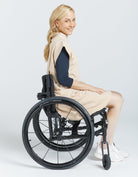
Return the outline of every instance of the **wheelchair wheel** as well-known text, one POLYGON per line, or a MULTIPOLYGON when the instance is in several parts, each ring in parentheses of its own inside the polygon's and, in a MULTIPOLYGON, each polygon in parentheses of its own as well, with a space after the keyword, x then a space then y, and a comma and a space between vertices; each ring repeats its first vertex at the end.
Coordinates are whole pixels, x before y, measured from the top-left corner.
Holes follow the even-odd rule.
POLYGON ((48 168, 55 169, 66 169, 74 166, 81 162, 88 154, 92 146, 94 139, 94 128, 93 123, 88 113, 84 107, 77 102, 71 99, 62 97, 52 97, 39 102, 33 106, 31 110, 28 113, 24 121, 22 132, 23 140, 25 147, 27 151, 34 160, 41 165, 48 168), (72 111, 78 113, 76 114, 82 117, 81 121, 78 127, 78 130, 76 134, 71 133, 72 128, 68 121, 68 116, 64 117, 60 115, 55 111, 50 118, 46 117, 44 109, 48 111, 51 105, 60 105, 67 106, 70 110, 67 114, 71 114, 72 111), (52 123, 51 125, 50 120, 52 123))
POLYGON ((105 154, 103 157, 102 161, 104 169, 108 170, 110 168, 111 164, 111 160, 109 156, 110 155, 105 154))

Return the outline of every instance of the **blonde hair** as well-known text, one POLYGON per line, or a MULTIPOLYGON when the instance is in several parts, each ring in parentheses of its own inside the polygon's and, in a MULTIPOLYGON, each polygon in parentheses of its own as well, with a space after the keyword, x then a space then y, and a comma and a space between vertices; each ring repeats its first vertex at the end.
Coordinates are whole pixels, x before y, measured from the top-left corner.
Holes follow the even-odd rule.
POLYGON ((53 37, 55 37, 58 32, 59 32, 57 26, 56 28, 55 21, 58 20, 62 20, 60 19, 64 18, 65 14, 69 11, 73 11, 75 13, 73 9, 72 7, 71 9, 71 7, 67 5, 62 4, 58 6, 52 13, 49 20, 49 25, 50 27, 48 31, 47 38, 47 42, 48 42, 44 49, 44 57, 46 61, 48 61, 49 53, 50 44, 53 37))

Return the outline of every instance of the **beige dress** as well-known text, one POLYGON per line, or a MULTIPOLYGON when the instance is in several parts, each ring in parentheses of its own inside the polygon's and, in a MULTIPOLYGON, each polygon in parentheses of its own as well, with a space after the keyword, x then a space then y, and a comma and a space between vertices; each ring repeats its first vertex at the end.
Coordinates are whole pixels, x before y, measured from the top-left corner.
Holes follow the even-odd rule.
MULTIPOLYGON (((90 115, 95 112, 105 107, 109 101, 111 97, 111 91, 106 91, 102 94, 99 94, 95 92, 89 91, 83 91, 77 90, 63 86, 58 83, 56 75, 56 71, 55 67, 56 61, 60 53, 63 46, 65 47, 69 55, 69 77, 70 77, 76 80, 79 80, 79 75, 78 60, 69 43, 66 35, 60 32, 52 39, 50 46, 50 48, 48 62, 47 69, 47 73, 52 74, 54 82, 55 91, 55 95, 57 96, 68 97, 77 101, 86 108, 90 115)), ((71 120, 79 120, 83 118, 75 112, 77 111, 69 110, 71 109, 67 106, 63 105, 58 105, 57 111, 64 117, 68 116, 67 118, 71 120), (69 113, 70 111, 70 115, 69 113)))

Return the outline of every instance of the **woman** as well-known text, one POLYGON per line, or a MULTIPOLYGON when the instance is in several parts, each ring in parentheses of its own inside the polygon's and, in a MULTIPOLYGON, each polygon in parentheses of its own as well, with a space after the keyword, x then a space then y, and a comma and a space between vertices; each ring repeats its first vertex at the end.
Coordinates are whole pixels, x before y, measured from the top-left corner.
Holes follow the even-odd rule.
MULTIPOLYGON (((52 13, 49 22, 50 28, 48 32, 47 39, 48 43, 45 48, 44 53, 45 58, 48 63, 47 72, 53 75, 54 84, 55 88, 55 96, 63 96, 71 98, 77 101, 81 104, 86 108, 90 115, 95 112, 107 106, 108 110, 107 117, 108 121, 107 138, 109 145, 111 160, 115 162, 122 161, 128 154, 120 151, 114 146, 113 142, 113 138, 118 119, 121 109, 123 103, 123 99, 120 93, 113 91, 105 91, 104 89, 93 86, 80 81, 79 78, 78 62, 77 58, 70 45, 67 38, 71 35, 76 25, 75 18, 75 13, 73 9, 69 6, 62 4, 55 9, 52 13)), ((102 159, 101 142, 100 142, 97 147, 95 154, 96 158, 102 159)))

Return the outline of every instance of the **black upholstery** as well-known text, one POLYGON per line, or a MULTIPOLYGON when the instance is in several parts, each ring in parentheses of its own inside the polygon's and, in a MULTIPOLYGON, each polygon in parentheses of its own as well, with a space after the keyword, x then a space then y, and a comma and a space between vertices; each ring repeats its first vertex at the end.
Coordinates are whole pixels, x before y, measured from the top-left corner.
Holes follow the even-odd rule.
MULTIPOLYGON (((55 96, 54 91, 54 87, 53 76, 50 74, 46 74, 48 75, 43 75, 42 78, 42 92, 37 94, 37 98, 40 100, 50 97, 54 97, 55 96)), ((49 106, 49 108, 51 112, 55 112, 56 111, 55 106, 56 105, 53 105, 49 106)))
POLYGON ((46 74, 48 75, 43 75, 42 78, 42 92, 40 93, 38 93, 37 97, 39 100, 43 98, 52 97, 53 97, 55 96, 54 91, 54 87, 53 76, 50 74, 46 74))

